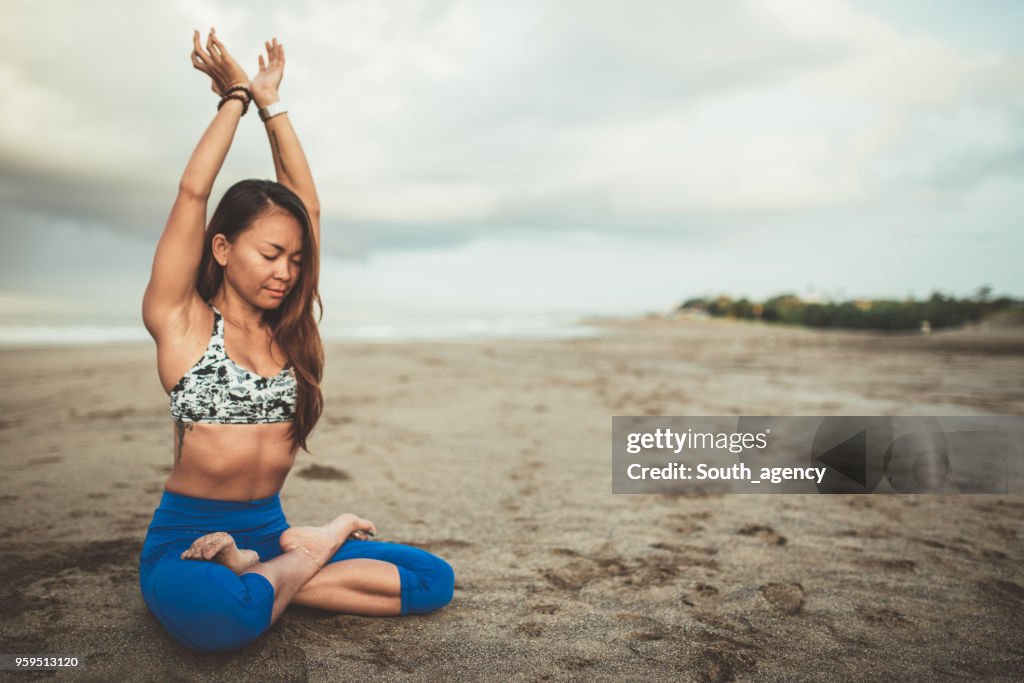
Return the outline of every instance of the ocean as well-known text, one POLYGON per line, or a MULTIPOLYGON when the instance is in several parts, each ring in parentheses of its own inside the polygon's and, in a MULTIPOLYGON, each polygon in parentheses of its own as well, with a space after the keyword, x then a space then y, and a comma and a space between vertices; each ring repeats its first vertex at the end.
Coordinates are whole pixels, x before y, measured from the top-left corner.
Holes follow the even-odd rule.
MULTIPOLYGON (((530 316, 507 316, 424 319, 353 323, 323 322, 320 329, 324 342, 365 341, 373 342, 430 341, 461 341, 491 339, 529 339, 540 340, 590 338, 600 336, 603 330, 582 322, 579 317, 534 315, 530 316)), ((117 342, 152 341, 140 320, 137 324, 118 323, 82 324, 78 323, 60 324, 22 324, 0 323, 0 348, 89 345, 117 342)))

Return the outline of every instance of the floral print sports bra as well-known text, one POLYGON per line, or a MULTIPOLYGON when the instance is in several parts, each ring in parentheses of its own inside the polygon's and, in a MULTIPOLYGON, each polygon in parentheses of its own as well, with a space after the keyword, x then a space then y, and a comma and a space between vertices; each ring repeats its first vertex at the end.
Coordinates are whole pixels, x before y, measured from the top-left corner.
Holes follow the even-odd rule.
POLYGON ((288 364, 275 377, 267 378, 255 374, 238 365, 228 357, 225 350, 223 316, 211 303, 207 302, 214 315, 213 333, 204 355, 179 381, 170 393, 170 409, 172 417, 179 421, 232 424, 247 424, 285 422, 294 419, 296 397, 296 382, 293 368, 288 364))

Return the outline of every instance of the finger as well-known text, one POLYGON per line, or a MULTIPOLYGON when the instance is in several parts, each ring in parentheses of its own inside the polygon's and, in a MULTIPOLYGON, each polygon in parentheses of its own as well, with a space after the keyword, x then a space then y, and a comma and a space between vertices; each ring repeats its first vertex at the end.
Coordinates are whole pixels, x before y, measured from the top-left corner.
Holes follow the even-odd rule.
POLYGON ((197 30, 194 35, 194 53, 201 59, 205 62, 209 62, 212 61, 210 55, 204 51, 199 41, 199 35, 197 30))
POLYGON ((209 71, 207 66, 205 62, 197 55, 193 52, 192 58, 192 62, 194 67, 199 70, 209 75, 209 71))
POLYGON ((259 65, 259 69, 261 72, 265 70, 266 69, 263 57, 263 55, 259 55, 258 59, 259 65))
POLYGON ((199 55, 204 57, 202 47, 200 43, 199 36, 199 31, 195 29, 194 34, 194 48, 195 52, 199 54, 199 55))
POLYGON ((214 51, 213 42, 213 31, 212 29, 208 36, 206 44, 206 49, 208 53, 212 56, 216 56, 214 51))
POLYGON ((230 53, 221 41, 215 35, 214 38, 215 44, 220 52, 225 56, 230 58, 230 53))

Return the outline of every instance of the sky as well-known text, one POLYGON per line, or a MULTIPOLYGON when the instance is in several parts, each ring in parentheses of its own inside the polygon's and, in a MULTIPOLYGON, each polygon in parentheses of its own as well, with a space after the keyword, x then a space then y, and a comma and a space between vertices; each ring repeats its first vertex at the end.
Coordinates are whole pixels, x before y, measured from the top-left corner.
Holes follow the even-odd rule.
MULTIPOLYGON (((310 161, 322 202, 324 319, 358 322, 473 315, 628 314, 670 310, 689 297, 724 294, 762 298, 785 292, 818 298, 925 297, 935 290, 964 297, 986 284, 999 294, 1023 296, 1024 211, 1024 58, 1015 29, 1024 23, 1024 5, 1012 2, 784 0, 703 2, 623 1, 320 2, 3 2, 0 47, 0 320, 141 321, 141 302, 156 246, 185 163, 216 110, 208 79, 189 64, 192 31, 211 27, 251 75, 264 40, 277 36, 288 57, 280 93, 310 161)), ((230 183, 249 177, 273 177, 273 166, 262 124, 253 110, 244 119, 214 189, 210 210, 230 183)))

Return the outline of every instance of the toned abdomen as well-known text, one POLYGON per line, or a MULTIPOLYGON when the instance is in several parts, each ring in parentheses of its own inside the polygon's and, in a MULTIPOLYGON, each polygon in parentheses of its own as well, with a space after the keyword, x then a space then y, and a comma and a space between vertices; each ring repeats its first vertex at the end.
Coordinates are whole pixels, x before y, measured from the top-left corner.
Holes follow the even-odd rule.
POLYGON ((248 424, 172 423, 174 436, 174 465, 165 487, 172 492, 195 497, 223 500, 252 500, 272 496, 280 490, 294 462, 296 451, 288 437, 290 423, 248 424))

